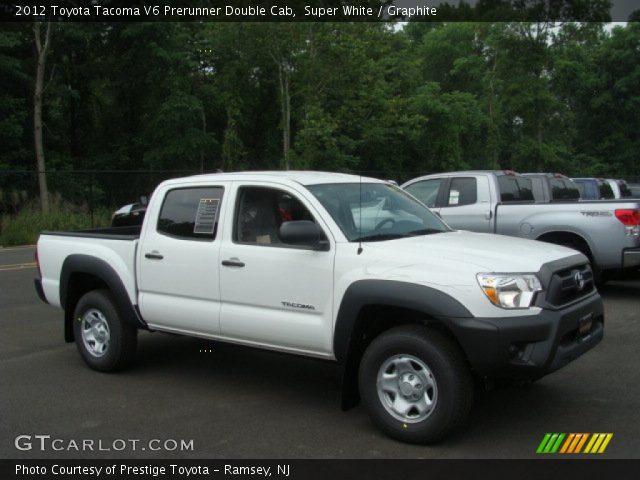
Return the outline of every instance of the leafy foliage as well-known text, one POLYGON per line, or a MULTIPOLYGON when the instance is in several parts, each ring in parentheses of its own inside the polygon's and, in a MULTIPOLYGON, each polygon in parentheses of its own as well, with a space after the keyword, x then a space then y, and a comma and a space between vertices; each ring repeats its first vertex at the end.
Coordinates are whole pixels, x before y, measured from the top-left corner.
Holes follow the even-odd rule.
MULTIPOLYGON (((44 137, 48 171, 59 172, 85 170, 166 170, 201 171, 280 168, 283 164, 283 130, 287 124, 290 144, 287 151, 291 168, 364 171, 383 177, 403 180, 419 173, 466 168, 512 168, 523 171, 562 171, 568 174, 638 176, 637 153, 640 149, 640 23, 610 29, 601 23, 555 25, 536 23, 410 23, 401 29, 385 23, 149 23, 57 23, 47 64, 44 104, 44 137), (282 80, 287 81, 288 120, 284 118, 282 80)), ((0 34, 0 170, 35 170, 31 113, 34 70, 34 50, 30 24, 10 24, 0 34)), ((90 176, 58 175, 51 179, 50 188, 81 204, 90 193, 106 200, 115 192, 133 189, 128 183, 90 185, 90 176)), ((0 189, 36 192, 35 184, 13 184, 0 173, 0 189)), ((601 2, 595 2, 594 18, 600 19, 601 2)), ((132 198, 147 191, 130 191, 132 198)))

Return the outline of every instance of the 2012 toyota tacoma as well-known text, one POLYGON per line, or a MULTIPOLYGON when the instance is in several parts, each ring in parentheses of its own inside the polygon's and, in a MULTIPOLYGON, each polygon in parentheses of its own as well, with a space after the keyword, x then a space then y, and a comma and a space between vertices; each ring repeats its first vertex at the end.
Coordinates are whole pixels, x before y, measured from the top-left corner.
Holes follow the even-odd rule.
POLYGON ((76 344, 82 358, 92 369, 108 372, 127 367, 133 359, 139 329, 187 335, 320 358, 341 364, 343 376, 343 408, 351 406, 361 399, 374 422, 390 436, 407 442, 426 443, 438 440, 467 417, 473 398, 473 377, 536 379, 562 367, 595 346, 603 337, 603 308, 586 256, 572 249, 523 239, 453 230, 421 203, 390 182, 342 174, 311 172, 246 172, 196 176, 166 181, 154 191, 142 226, 71 232, 42 232, 37 247, 39 275, 34 284, 42 300, 64 309, 65 340, 76 344))

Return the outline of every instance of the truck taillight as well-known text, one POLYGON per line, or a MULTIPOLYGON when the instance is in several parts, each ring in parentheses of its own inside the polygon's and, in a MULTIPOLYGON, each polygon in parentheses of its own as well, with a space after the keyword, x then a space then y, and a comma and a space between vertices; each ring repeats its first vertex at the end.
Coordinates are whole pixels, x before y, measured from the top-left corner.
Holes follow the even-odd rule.
POLYGON ((640 209, 616 209, 615 214, 616 218, 626 226, 631 227, 640 225, 640 209))

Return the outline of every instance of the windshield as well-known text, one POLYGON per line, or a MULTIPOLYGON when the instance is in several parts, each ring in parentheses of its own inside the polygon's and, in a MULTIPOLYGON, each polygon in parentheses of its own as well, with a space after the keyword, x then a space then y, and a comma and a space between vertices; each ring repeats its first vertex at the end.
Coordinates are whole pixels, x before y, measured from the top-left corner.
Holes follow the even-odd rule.
POLYGON ((422 204, 396 186, 383 183, 340 183, 338 184, 321 184, 307 187, 325 208, 350 242, 365 241, 376 241, 445 232, 450 230, 438 217, 422 204))

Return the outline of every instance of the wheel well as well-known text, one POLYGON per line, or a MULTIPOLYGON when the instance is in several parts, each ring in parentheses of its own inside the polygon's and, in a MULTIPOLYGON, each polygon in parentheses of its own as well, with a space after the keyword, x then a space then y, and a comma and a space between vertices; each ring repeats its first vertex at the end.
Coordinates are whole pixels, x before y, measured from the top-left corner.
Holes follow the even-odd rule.
POLYGON ((593 255, 588 243, 582 236, 571 232, 552 232, 541 235, 537 239, 537 240, 569 247, 576 249, 588 257, 592 264, 594 260, 593 255))
POLYGON ((429 316, 422 312, 402 307, 382 305, 367 305, 361 309, 354 324, 347 355, 343 368, 342 391, 342 409, 346 410, 355 406, 359 402, 358 381, 358 372, 361 358, 369 344, 379 335, 392 328, 404 325, 423 325, 436 329, 453 342, 459 349, 464 359, 468 362, 465 352, 452 332, 441 322, 429 316))
POLYGON ((98 289, 108 289, 107 285, 101 278, 91 274, 82 272, 77 272, 70 275, 66 291, 66 298, 63 307, 65 311, 65 342, 74 342, 73 325, 73 317, 76 306, 81 297, 90 291, 98 289))

